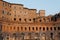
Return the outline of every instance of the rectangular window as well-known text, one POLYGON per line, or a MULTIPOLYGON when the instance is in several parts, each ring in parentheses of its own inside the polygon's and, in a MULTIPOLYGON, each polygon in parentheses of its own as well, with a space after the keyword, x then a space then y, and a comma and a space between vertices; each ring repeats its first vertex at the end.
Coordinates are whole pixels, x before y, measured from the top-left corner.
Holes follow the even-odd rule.
POLYGON ((58 30, 60 30, 60 27, 58 27, 58 30))
POLYGON ((3 2, 3 7, 5 5, 3 2))
POLYGON ((28 20, 31 21, 31 19, 28 20))
POLYGON ((38 20, 41 22, 43 20, 38 20))
POLYGON ((54 27, 54 30, 56 30, 56 27, 54 27))
POLYGON ((21 21, 21 18, 19 18, 19 21, 21 21))
POLYGON ((35 18, 33 18, 33 22, 35 22, 35 18))

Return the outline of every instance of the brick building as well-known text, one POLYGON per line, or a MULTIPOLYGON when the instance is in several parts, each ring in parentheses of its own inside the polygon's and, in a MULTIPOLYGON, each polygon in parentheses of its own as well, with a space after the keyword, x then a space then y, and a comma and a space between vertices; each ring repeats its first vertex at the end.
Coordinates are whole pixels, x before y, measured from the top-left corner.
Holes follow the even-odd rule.
POLYGON ((0 40, 60 40, 60 13, 56 14, 52 16, 45 16, 45 10, 41 10, 37 13, 36 11, 38 10, 34 9, 30 9, 26 7, 23 7, 25 6, 21 4, 9 3, 5 1, 1 0, 0 1, 0 40))

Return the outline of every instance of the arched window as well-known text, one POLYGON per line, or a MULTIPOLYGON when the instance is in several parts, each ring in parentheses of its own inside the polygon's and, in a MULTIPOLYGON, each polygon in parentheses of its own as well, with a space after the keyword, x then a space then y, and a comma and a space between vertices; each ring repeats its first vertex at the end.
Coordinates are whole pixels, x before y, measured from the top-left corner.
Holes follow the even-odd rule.
POLYGON ((54 27, 54 30, 56 30, 56 27, 54 27))
POLYGON ((25 29, 26 30, 27 30, 26 26, 25 29))
POLYGON ((32 30, 34 30, 34 27, 32 27, 32 30))
POLYGON ((19 31, 19 27, 17 27, 18 32, 19 31))
POLYGON ((23 27, 21 27, 21 30, 23 30, 23 27))
POLYGON ((45 31, 45 27, 43 27, 43 31, 45 31))
POLYGON ((50 27, 50 30, 52 30, 52 27, 50 27))

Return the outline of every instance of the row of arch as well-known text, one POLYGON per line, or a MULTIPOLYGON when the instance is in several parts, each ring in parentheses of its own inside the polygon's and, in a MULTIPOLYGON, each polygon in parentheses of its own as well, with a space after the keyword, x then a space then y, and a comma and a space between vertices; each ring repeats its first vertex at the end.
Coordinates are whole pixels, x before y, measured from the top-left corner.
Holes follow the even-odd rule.
POLYGON ((7 26, 3 26, 3 29, 1 30, 7 30, 12 31, 10 30, 15 31, 55 31, 60 30, 60 27, 21 27, 23 26, 19 27, 13 27, 9 26, 11 27, 7 26))
MULTIPOLYGON (((48 18, 49 19, 45 18, 41 18, 37 19, 38 18, 34 18, 32 19, 28 19, 29 21, 38 22, 49 22, 52 21, 48 18)), ((27 21, 26 17, 25 19, 23 19, 26 23, 27 21)), ((19 18, 19 21, 22 21, 22 19, 23 18, 19 18)), ((14 18, 14 21, 17 21, 17 18, 14 18)))

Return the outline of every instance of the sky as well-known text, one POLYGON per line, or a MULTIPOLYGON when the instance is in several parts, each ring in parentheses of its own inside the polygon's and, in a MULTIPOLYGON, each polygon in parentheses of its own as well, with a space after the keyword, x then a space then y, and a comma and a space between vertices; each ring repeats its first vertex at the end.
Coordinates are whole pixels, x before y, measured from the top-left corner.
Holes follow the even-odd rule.
POLYGON ((11 3, 23 4, 24 6, 24 7, 37 9, 37 13, 39 10, 45 10, 46 16, 49 15, 55 15, 55 14, 60 12, 60 0, 3 0, 11 3))

